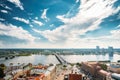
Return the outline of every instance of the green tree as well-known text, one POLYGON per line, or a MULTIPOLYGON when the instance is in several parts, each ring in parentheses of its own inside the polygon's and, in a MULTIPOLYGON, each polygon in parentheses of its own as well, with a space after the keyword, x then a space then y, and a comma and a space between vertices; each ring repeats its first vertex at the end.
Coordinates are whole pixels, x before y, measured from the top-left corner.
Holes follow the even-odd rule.
POLYGON ((76 65, 80 67, 82 65, 80 63, 76 63, 76 65))
POLYGON ((107 65, 105 64, 100 64, 100 65, 103 70, 107 70, 107 65))
POLYGON ((51 64, 50 62, 49 66, 53 66, 52 62, 51 64))
POLYGON ((6 67, 4 64, 0 64, 0 80, 3 80, 1 79, 5 76, 4 71, 6 67))

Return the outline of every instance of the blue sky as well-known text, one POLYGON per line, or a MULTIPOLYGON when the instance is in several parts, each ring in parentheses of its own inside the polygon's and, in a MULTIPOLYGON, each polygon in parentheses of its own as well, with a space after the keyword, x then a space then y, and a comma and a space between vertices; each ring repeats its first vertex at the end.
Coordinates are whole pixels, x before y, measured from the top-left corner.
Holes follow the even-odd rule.
POLYGON ((0 48, 94 48, 98 45, 101 47, 105 48, 109 46, 112 46, 116 48, 120 48, 120 0, 28 0, 30 1, 22 0, 0 0, 0 48))

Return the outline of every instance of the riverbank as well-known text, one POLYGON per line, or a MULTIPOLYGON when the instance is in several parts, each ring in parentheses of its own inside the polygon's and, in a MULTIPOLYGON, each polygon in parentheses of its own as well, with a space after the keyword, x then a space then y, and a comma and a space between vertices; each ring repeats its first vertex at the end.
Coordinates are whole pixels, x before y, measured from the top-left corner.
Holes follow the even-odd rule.
MULTIPOLYGON (((38 64, 39 63, 44 64, 48 64, 52 63, 55 64, 59 64, 59 63, 55 56, 53 55, 42 55, 36 54, 38 55, 31 55, 15 57, 12 59, 5 60, 1 60, 0 63, 5 63, 3 64, 10 65, 8 64, 12 63, 16 65, 19 63, 22 64, 23 63, 28 64, 26 63, 38 64)), ((108 62, 112 61, 113 62, 118 62, 116 61, 120 60, 120 55, 116 54, 114 54, 113 58, 109 58, 109 55, 108 54, 104 55, 93 55, 89 54, 91 55, 59 55, 67 61, 71 63, 77 63, 85 61, 97 61, 108 62)))
POLYGON ((18 56, 31 56, 33 54, 25 53, 21 53, 21 54, 16 55, 18 56))

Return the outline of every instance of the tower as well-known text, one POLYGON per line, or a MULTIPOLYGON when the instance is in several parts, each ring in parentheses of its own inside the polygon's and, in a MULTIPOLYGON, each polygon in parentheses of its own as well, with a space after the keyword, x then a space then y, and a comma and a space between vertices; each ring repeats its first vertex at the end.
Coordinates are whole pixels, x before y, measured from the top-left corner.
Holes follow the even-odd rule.
POLYGON ((100 47, 98 46, 96 46, 96 52, 97 54, 100 53, 100 47))
POLYGON ((113 47, 109 46, 111 47, 108 47, 108 49, 109 57, 113 57, 113 53, 114 53, 113 47))

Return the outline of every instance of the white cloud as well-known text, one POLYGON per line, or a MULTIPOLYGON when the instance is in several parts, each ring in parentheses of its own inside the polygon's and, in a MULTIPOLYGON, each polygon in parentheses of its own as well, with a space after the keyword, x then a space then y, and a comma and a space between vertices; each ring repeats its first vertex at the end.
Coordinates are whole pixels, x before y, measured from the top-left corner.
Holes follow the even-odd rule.
MULTIPOLYGON (((54 33, 54 32, 53 33, 50 33, 50 30, 46 30, 46 32, 43 33, 43 32, 33 28, 33 31, 34 31, 45 36, 44 37, 48 38, 49 41, 53 42, 59 40, 57 39, 57 36, 55 36, 56 34, 58 34, 58 33, 54 33), (54 35, 54 36, 53 36, 54 35)), ((59 34, 60 35, 60 34, 59 34)))
POLYGON ((35 17, 36 20, 38 20, 38 17, 35 17))
POLYGON ((27 24, 29 24, 29 20, 23 19, 25 18, 13 17, 13 19, 23 22, 27 24))
POLYGON ((77 3, 81 0, 76 0, 76 4, 77 3))
POLYGON ((120 23, 119 25, 115 28, 120 28, 120 23))
POLYGON ((113 30, 109 33, 113 34, 111 36, 111 38, 116 39, 118 39, 120 42, 120 29, 116 29, 118 30, 113 30))
POLYGON ((22 10, 24 10, 22 3, 21 4, 20 0, 7 0, 10 2, 14 4, 22 10))
POLYGON ((0 19, 1 21, 5 21, 5 19, 1 18, 0 19))
POLYGON ((0 6, 4 7, 6 9, 13 10, 11 8, 4 4, 0 4, 0 6))
MULTIPOLYGON (((91 37, 83 38, 75 37, 71 37, 71 35, 68 36, 70 37, 68 37, 66 42, 65 43, 61 42, 63 43, 55 43, 53 46, 54 41, 52 40, 50 41, 53 43, 47 43, 41 42, 33 44, 31 44, 32 48, 33 46, 36 47, 41 47, 41 45, 42 45, 42 48, 48 48, 50 45, 50 48, 95 48, 97 44, 98 45, 101 47, 106 48, 109 46, 113 46, 115 48, 119 48, 120 46, 120 45, 118 45, 120 42, 120 35, 119 37, 120 33, 120 29, 116 29, 118 30, 114 30, 110 31, 110 35, 104 36, 98 37, 100 36, 96 37, 91 37), (38 44, 42 44, 40 45, 38 45, 38 44)), ((58 33, 56 33, 50 34, 46 33, 46 36, 49 35, 47 36, 51 38, 48 39, 53 39, 55 40, 58 38, 51 36, 53 37, 48 36, 50 35, 54 35, 58 33)), ((43 32, 35 29, 34 29, 33 28, 34 31, 41 34, 43 32)), ((50 31, 45 31, 48 32, 50 31)), ((63 41, 65 40, 64 38, 63 41)), ((30 48, 30 45, 29 46, 30 48)))
POLYGON ((47 22, 49 19, 48 17, 47 19, 46 13, 47 15, 47 10, 49 9, 44 9, 42 14, 41 17, 43 19, 47 22))
POLYGON ((53 24, 51 24, 50 27, 55 27, 55 25, 53 24))
POLYGON ((43 23, 39 21, 35 20, 32 21, 40 26, 43 26, 43 23))
POLYGON ((112 30, 110 31, 110 35, 102 36, 101 37, 91 38, 91 40, 95 40, 99 42, 99 46, 100 45, 102 44, 103 46, 101 47, 104 47, 104 45, 109 46, 120 47, 120 45, 118 45, 120 42, 120 35, 119 37, 120 33, 120 29, 116 29, 118 30, 112 30))
POLYGON ((70 47, 71 47, 72 44, 72 47, 77 48, 84 48, 82 47, 87 48, 95 48, 96 45, 99 45, 100 47, 107 48, 108 46, 112 46, 118 48, 120 47, 120 45, 118 45, 120 42, 120 35, 119 37, 120 33, 120 29, 116 30, 114 30, 110 31, 110 35, 102 36, 98 37, 100 36, 94 37, 81 38, 75 37, 76 38, 69 37, 67 43, 66 41, 65 46, 70 47))
POLYGON ((6 6, 4 7, 7 9, 12 10, 10 7, 6 6))
MULTIPOLYGON (((87 38, 84 42, 84 39, 80 38, 80 35, 84 35, 89 31, 93 31, 100 28, 99 25, 103 20, 103 19, 116 13, 120 10, 120 7, 116 8, 113 7, 114 3, 118 0, 81 0, 81 4, 79 8, 79 12, 74 17, 70 18, 65 18, 65 15, 58 15, 57 18, 61 20, 64 24, 53 30, 37 31, 39 30, 35 31, 39 33, 42 35, 46 38, 51 42, 57 42, 55 43, 59 42, 66 43, 63 45, 67 45, 68 43, 72 43, 68 46, 73 45, 73 47, 75 43, 77 43, 75 46, 77 46, 78 43, 77 42, 77 41, 81 43, 79 44, 83 44, 83 46, 85 45, 88 40, 87 38)), ((95 40, 93 41, 92 40, 90 44, 94 44, 92 43, 95 42, 100 44, 101 42, 97 40, 95 40)))
POLYGON ((30 24, 29 26, 32 27, 34 26, 30 24))
POLYGON ((2 13, 7 13, 9 12, 5 10, 1 10, 2 13))
POLYGON ((34 38, 30 33, 29 35, 29 32, 25 30, 21 27, 17 27, 11 24, 7 25, 0 23, 0 35, 4 35, 14 37, 22 40, 26 40, 32 42, 35 40, 35 36, 34 38))

